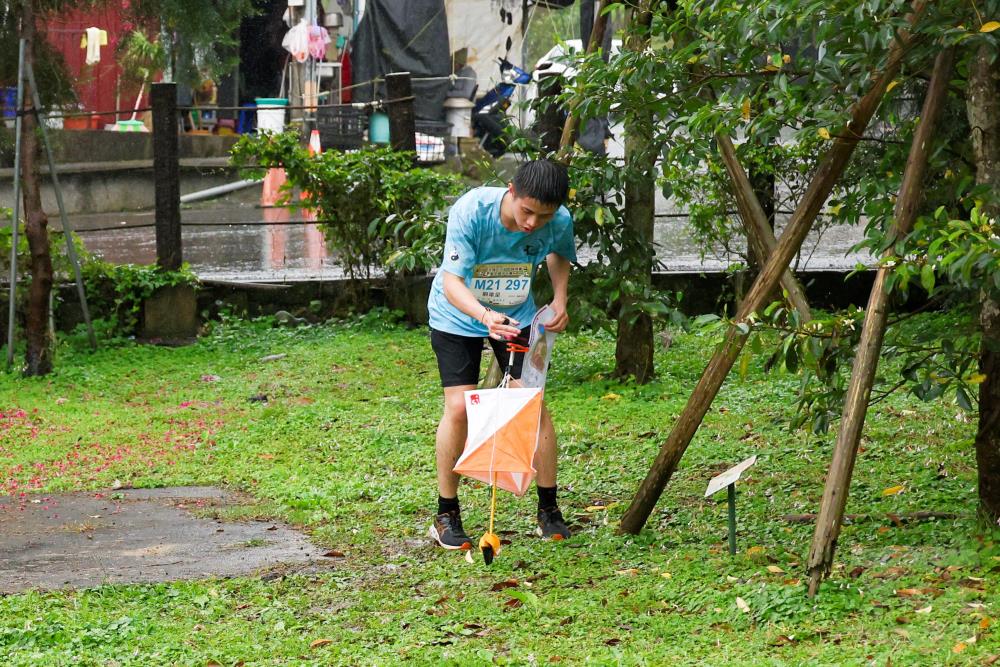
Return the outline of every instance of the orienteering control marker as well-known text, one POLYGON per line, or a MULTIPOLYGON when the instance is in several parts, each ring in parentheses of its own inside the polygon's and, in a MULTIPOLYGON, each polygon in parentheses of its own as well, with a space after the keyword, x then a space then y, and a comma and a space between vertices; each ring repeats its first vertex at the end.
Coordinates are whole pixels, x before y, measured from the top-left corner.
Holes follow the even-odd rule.
POLYGON ((736 524, 735 501, 735 484, 740 478, 743 472, 756 463, 757 455, 753 455, 740 463, 711 479, 705 493, 706 498, 718 492, 723 488, 727 488, 728 510, 728 537, 730 554, 736 554, 736 524))

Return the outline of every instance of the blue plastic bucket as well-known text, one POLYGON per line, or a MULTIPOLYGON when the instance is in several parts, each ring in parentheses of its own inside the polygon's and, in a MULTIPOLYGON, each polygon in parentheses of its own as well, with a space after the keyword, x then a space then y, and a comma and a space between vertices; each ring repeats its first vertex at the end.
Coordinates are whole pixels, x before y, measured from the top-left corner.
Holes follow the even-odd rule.
POLYGON ((16 109, 17 87, 5 87, 0 89, 0 106, 2 106, 2 113, 3 117, 16 117, 16 109))
POLYGON ((369 119, 369 141, 373 143, 387 144, 390 142, 389 119, 385 113, 379 112, 373 112, 369 119))

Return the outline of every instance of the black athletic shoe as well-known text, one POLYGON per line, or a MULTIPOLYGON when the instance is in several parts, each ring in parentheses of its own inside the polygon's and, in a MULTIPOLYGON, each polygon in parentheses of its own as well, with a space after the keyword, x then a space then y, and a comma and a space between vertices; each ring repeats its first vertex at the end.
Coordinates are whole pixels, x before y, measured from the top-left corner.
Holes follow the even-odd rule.
POLYGON ((561 540, 570 537, 571 533, 564 520, 560 510, 556 507, 544 509, 539 509, 537 515, 537 523, 536 534, 541 537, 554 540, 561 540))
POLYGON ((471 549, 471 541, 463 529, 460 512, 457 510, 437 515, 430 527, 429 534, 442 548, 453 550, 466 550, 471 549))

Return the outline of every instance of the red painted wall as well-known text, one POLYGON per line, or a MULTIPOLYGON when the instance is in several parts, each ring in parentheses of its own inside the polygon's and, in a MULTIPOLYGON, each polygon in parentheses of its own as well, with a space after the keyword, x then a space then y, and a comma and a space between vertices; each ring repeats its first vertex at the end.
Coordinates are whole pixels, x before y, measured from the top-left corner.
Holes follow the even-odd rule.
MULTIPOLYGON (((108 3, 103 6, 87 10, 77 10, 61 12, 48 17, 43 21, 43 28, 49 41, 64 57, 70 74, 75 80, 77 98, 85 111, 108 111, 116 109, 132 109, 138 89, 131 87, 119 89, 120 69, 114 55, 120 40, 124 39, 132 27, 122 20, 119 3, 108 3), (108 32, 108 44, 101 47, 101 61, 93 65, 85 65, 86 49, 79 47, 85 30, 90 27, 98 27, 108 32)), ((113 114, 100 115, 91 127, 103 128, 105 123, 113 123, 116 119, 113 114)), ((128 119, 131 113, 122 113, 117 119, 128 119)), ((146 106, 148 97, 144 94, 141 106, 146 106)))

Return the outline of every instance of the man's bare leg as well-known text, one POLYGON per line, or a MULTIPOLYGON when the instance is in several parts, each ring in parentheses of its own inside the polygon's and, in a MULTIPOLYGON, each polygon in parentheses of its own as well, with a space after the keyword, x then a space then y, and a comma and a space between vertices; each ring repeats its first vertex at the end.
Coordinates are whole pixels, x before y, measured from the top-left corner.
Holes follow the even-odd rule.
POLYGON ((464 391, 475 389, 475 385, 462 385, 444 388, 444 411, 436 434, 436 456, 438 489, 440 497, 449 498, 456 498, 459 481, 459 475, 453 472, 454 465, 461 454, 467 437, 468 424, 465 406, 464 391))
POLYGON ((430 536, 446 549, 469 549, 472 545, 462 526, 457 495, 459 476, 453 472, 454 465, 462 452, 467 432, 467 417, 465 407, 464 391, 474 388, 473 384, 444 388, 444 411, 438 428, 436 440, 436 459, 439 496, 437 513, 430 529, 430 536))
POLYGON ((537 472, 536 485, 544 487, 555 487, 557 483, 557 447, 556 436, 551 416, 546 406, 543 404, 540 423, 539 442, 534 461, 537 472))

